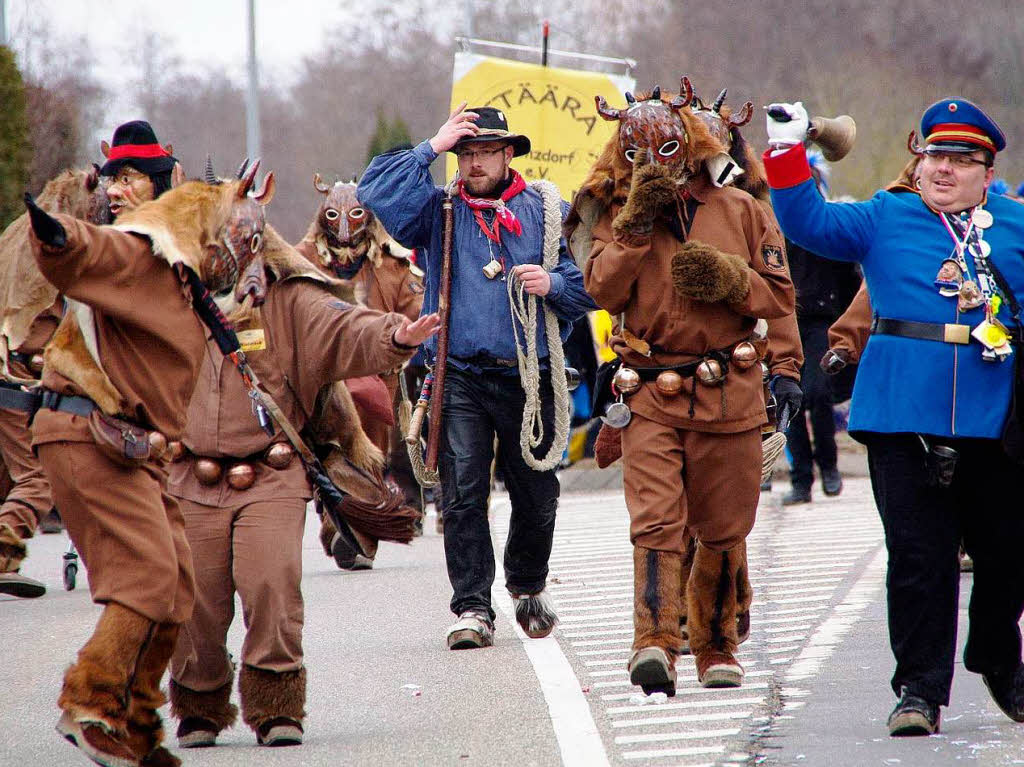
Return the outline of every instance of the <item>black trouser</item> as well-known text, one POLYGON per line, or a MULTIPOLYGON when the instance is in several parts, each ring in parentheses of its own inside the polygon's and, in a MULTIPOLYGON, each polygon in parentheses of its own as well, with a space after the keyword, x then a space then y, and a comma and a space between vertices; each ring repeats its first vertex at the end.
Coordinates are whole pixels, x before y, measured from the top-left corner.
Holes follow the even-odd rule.
POLYGON ((1016 668, 1021 659, 1021 636, 1018 623, 1024 610, 1024 558, 1019 554, 1024 536, 1024 481, 1021 470, 1006 457, 997 440, 928 438, 956 448, 959 458, 950 488, 930 487, 922 445, 916 435, 859 432, 857 438, 867 445, 872 486, 884 527, 888 555, 887 587, 890 642, 897 662, 891 685, 898 696, 901 686, 930 701, 948 706, 955 656, 960 579, 958 553, 961 539, 974 562, 973 583, 969 609, 969 632, 964 654, 965 668, 978 674, 1016 668))
POLYGON ((793 419, 787 433, 787 439, 792 459, 791 482, 795 488, 810 488, 813 483, 813 462, 817 462, 820 471, 835 470, 837 463, 837 452, 831 388, 828 377, 819 367, 819 361, 828 349, 827 331, 830 323, 827 318, 809 318, 799 320, 799 332, 806 362, 801 369, 801 387, 803 395, 801 410, 793 419), (809 415, 814 444, 813 450, 807 424, 809 415))
MULTIPOLYGON (((450 607, 456 615, 470 608, 487 609, 493 621, 490 592, 496 570, 488 519, 491 468, 495 435, 498 441, 498 462, 511 502, 511 518, 504 559, 506 588, 514 593, 536 593, 545 587, 554 529, 559 486, 555 471, 535 472, 524 462, 519 443, 525 396, 518 376, 493 373, 475 375, 449 367, 445 383, 441 447, 439 467, 443 496, 444 543, 448 572, 454 592, 450 607)), ((552 441, 554 426, 554 408, 549 373, 541 377, 544 441, 533 453, 543 457, 552 441)))

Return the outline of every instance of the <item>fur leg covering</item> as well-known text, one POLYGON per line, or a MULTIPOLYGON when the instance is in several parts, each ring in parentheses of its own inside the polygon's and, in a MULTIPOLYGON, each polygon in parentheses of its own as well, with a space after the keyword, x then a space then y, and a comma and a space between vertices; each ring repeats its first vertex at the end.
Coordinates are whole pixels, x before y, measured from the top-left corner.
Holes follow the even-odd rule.
POLYGON ((141 759, 145 759, 160 747, 164 736, 162 721, 157 710, 168 701, 160 686, 164 674, 171 659, 180 630, 180 623, 162 623, 157 626, 139 662, 131 685, 127 727, 129 745, 141 759))
POLYGON ((749 269, 745 260, 736 255, 724 253, 713 246, 697 241, 689 241, 682 244, 672 260, 672 274, 674 289, 681 295, 705 302, 723 301, 729 304, 741 303, 747 296, 750 289, 749 269))
POLYGON ((230 700, 234 681, 233 673, 225 684, 213 690, 201 692, 182 686, 171 678, 170 685, 171 714, 181 721, 192 718, 206 720, 213 724, 217 733, 234 725, 237 719, 238 709, 230 700))
POLYGON ((243 720, 249 727, 256 731, 264 724, 274 719, 283 718, 293 720, 301 724, 306 714, 304 707, 306 696, 306 671, 304 667, 294 671, 277 673, 242 664, 239 680, 239 689, 243 720))
POLYGON ((79 652, 77 662, 66 671, 58 705, 76 721, 97 722, 110 731, 124 736, 128 723, 128 705, 132 682, 145 652, 156 630, 156 624, 124 606, 111 602, 105 606, 92 636, 79 652))
POLYGON ((27 554, 27 546, 8 523, 0 523, 0 573, 12 573, 18 571, 22 562, 27 554))
POLYGON ((734 549, 737 553, 737 557, 741 557, 741 564, 737 572, 736 581, 737 603, 737 641, 740 645, 749 638, 750 630, 750 610, 752 602, 752 588, 749 578, 749 571, 747 560, 746 544, 745 540, 734 549))
POLYGON ((687 625, 687 585, 691 574, 696 548, 696 540, 687 530, 684 534, 683 552, 681 556, 680 582, 680 629, 682 642, 680 655, 690 655, 690 646, 687 625))
POLYGON ((681 559, 677 553, 661 551, 634 546, 634 634, 633 651, 628 665, 631 682, 641 686, 645 693, 662 691, 674 696, 676 678, 675 661, 681 651, 679 590, 681 559))
POLYGON ((551 597, 545 589, 538 593, 530 595, 522 594, 510 594, 514 603, 516 621, 527 635, 532 638, 542 638, 548 636, 557 624, 558 620, 551 597))
POLYGON ((713 551, 698 542, 687 590, 687 625, 691 649, 694 656, 699 680, 703 686, 740 686, 744 672, 735 658, 738 643, 737 626, 737 585, 739 570, 746 567, 745 548, 743 544, 723 552, 713 551))

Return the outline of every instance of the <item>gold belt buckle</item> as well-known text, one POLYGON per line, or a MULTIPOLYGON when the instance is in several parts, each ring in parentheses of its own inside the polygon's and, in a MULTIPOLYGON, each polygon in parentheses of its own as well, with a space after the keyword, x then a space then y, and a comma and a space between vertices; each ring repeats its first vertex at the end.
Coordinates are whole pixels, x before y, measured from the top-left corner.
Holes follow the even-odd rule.
POLYGON ((961 324, 944 324, 944 342, 955 344, 968 344, 970 340, 970 326, 961 324))

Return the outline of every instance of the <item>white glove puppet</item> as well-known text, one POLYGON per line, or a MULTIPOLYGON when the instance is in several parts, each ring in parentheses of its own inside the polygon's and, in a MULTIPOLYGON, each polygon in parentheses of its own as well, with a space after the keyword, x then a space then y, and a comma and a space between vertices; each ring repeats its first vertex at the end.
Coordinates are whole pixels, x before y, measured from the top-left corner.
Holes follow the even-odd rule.
POLYGON ((809 127, 809 120, 808 115, 802 103, 798 101, 792 104, 782 103, 772 103, 767 106, 767 131, 770 146, 775 149, 785 149, 805 141, 809 127))

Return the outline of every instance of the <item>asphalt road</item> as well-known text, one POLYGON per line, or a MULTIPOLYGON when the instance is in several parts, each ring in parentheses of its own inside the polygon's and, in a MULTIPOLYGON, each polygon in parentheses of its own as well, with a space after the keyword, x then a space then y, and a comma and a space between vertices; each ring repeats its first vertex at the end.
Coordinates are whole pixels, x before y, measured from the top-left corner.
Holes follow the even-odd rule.
MULTIPOLYGON (((429 520, 427 535, 408 547, 383 545, 373 572, 343 573, 322 555, 311 514, 305 540, 306 647, 309 682, 305 744, 299 748, 260 749, 243 724, 223 733, 218 748, 177 752, 188 765, 336 766, 341 765, 684 765, 919 766, 1024 764, 1024 727, 1011 723, 992 705, 979 679, 958 667, 951 708, 945 710, 941 736, 893 741, 883 725, 894 700, 887 686, 891 668, 884 617, 884 548, 866 480, 851 479, 842 497, 784 510, 778 504, 784 485, 764 497, 750 545, 750 568, 755 591, 752 638, 740 649, 748 679, 738 690, 705 691, 697 685, 691 659, 680 659, 680 694, 662 704, 636 698, 625 672, 631 636, 631 559, 624 506, 619 490, 564 494, 556 535, 550 585, 563 621, 554 638, 527 641, 510 623, 500 581, 495 592, 500 609, 495 647, 453 654, 444 647, 450 593, 440 539, 429 520)), ((61 674, 92 629, 99 609, 90 602, 83 573, 74 592, 61 587, 61 558, 67 539, 53 534, 33 539, 24 572, 47 582, 50 590, 41 600, 0 599, 4 660, 0 672, 0 766, 88 765, 88 761, 53 731, 61 674)), ((498 549, 507 529, 508 501, 498 493, 492 509, 498 549)), ((963 575, 961 645, 964 637, 970 575, 963 575)), ((234 626, 229 642, 240 648, 242 628, 234 626)))

